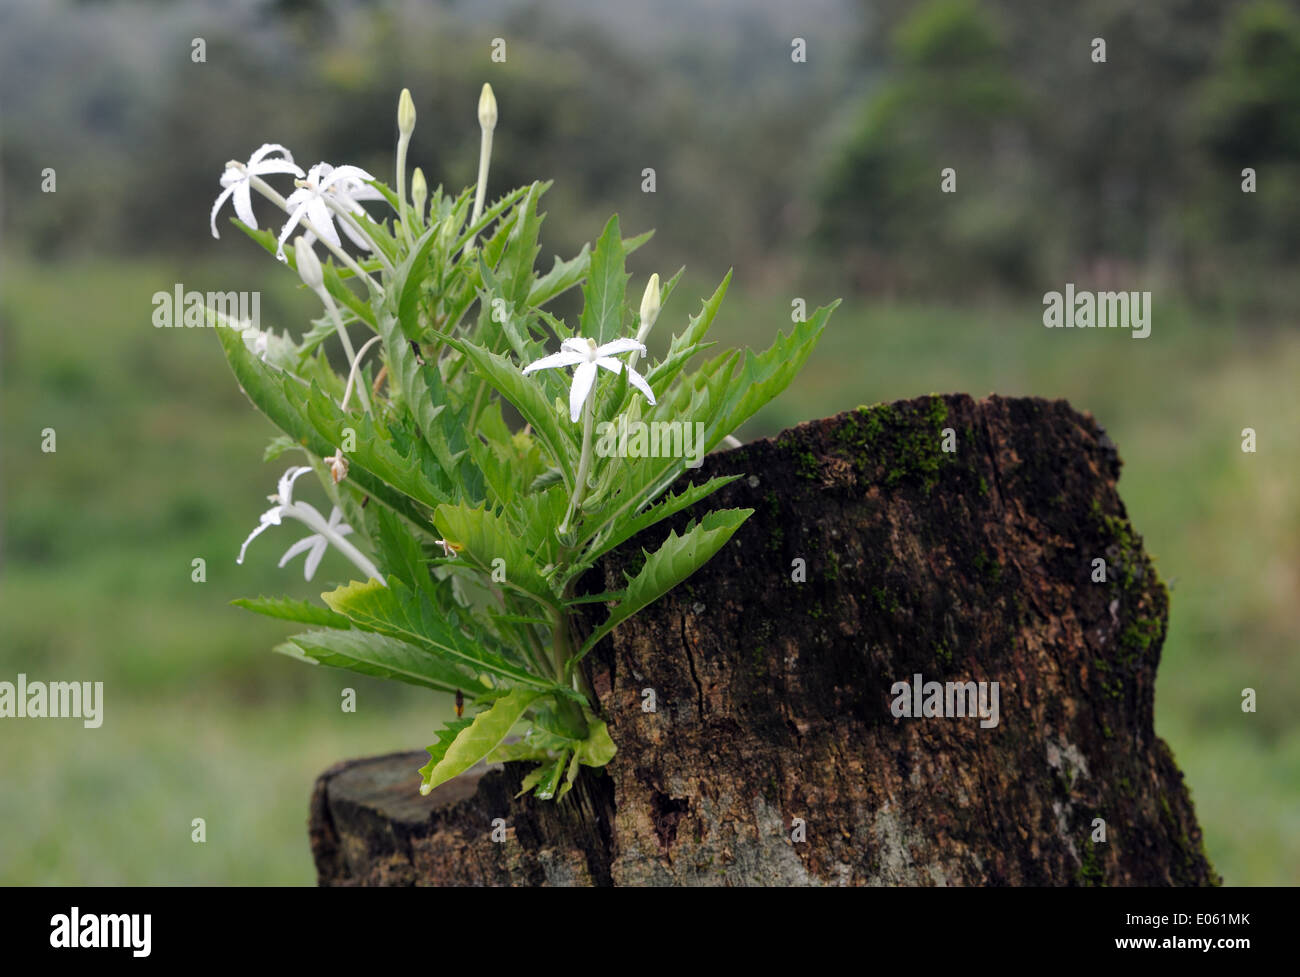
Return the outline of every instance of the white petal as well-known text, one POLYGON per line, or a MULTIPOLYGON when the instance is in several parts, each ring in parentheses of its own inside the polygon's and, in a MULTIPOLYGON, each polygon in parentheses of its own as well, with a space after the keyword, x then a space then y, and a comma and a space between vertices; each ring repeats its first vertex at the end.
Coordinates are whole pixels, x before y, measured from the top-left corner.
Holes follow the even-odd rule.
POLYGON ((297 227, 307 210, 307 205, 303 203, 298 205, 290 214, 289 218, 281 231, 278 239, 277 258, 281 260, 286 260, 284 253, 284 246, 292 231, 297 227))
POLYGON ((312 166, 307 175, 306 180, 314 186, 319 186, 320 183, 329 176, 333 168, 330 164, 322 161, 312 166))
POLYGON ((227 199, 233 192, 233 187, 227 187, 217 198, 211 210, 210 221, 211 230, 214 238, 219 238, 219 234, 216 225, 215 221, 217 214, 221 207, 227 199))
POLYGON ((326 539, 321 536, 312 537, 319 541, 318 545, 312 548, 306 559, 304 568, 305 580, 310 581, 319 565, 328 547, 326 539))
POLYGON ((300 167, 287 160, 274 159, 248 165, 248 173, 255 175, 286 174, 292 174, 299 178, 303 178, 304 174, 300 167))
POLYGON ((637 351, 643 354, 646 352, 646 347, 635 339, 623 338, 606 343, 597 348, 595 352, 597 356, 607 356, 616 355, 628 352, 637 351))
POLYGON ((579 353, 585 358, 588 358, 591 351, 591 348, 586 339, 578 338, 569 338, 562 341, 560 349, 572 352, 579 353))
POLYGON ((577 352, 565 351, 546 356, 524 367, 522 373, 527 374, 539 370, 571 366, 586 361, 586 356, 577 352))
POLYGON ((323 542, 323 538, 318 535, 311 535, 301 539, 292 545, 283 555, 277 565, 279 568, 283 568, 287 562, 299 554, 313 547, 318 540, 323 542))
POLYGON ((277 488, 277 492, 281 506, 292 506, 292 488, 295 481, 303 474, 312 470, 307 466, 296 466, 289 468, 279 480, 277 488))
MULTIPOLYGON (((644 378, 634 369, 627 369, 629 382, 643 393, 652 405, 656 403, 653 392, 644 378)), ((602 357, 596 361, 599 366, 617 374, 621 373, 627 366, 624 362, 607 357, 602 357)))
POLYGON ((242 564, 247 547, 251 541, 272 525, 278 525, 280 521, 280 507, 278 506, 262 514, 258 526, 251 532, 242 545, 237 560, 237 564, 242 564))
MULTIPOLYGON (((349 180, 361 182, 375 180, 374 176, 361 168, 351 165, 343 165, 326 172, 320 188, 323 190, 340 182, 349 180)), ((329 164, 318 164, 324 166, 329 164)))
POLYGON ((291 152, 279 144, 264 143, 251 155, 247 164, 250 169, 267 155, 272 152, 280 152, 286 161, 292 164, 293 160, 291 152))
POLYGON ((234 186, 234 204, 237 215, 245 224, 254 229, 259 228, 251 205, 249 181, 245 180, 234 186))
POLYGON ((355 246, 367 251, 374 251, 374 245, 365 233, 354 229, 348 221, 340 219, 339 225, 355 246))
POLYGON ((321 236, 336 246, 340 245, 340 240, 333 224, 332 217, 326 203, 316 195, 307 205, 307 216, 321 236))
POLYGON ((596 362, 587 361, 580 363, 574 371, 570 395, 570 401, 571 421, 577 422, 581 413, 583 406, 592 391, 597 371, 596 362))

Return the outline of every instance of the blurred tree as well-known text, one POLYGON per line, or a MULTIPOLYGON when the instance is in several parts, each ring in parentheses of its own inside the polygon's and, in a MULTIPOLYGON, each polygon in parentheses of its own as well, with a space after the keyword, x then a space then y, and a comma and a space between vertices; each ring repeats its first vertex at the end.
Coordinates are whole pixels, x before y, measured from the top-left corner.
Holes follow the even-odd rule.
POLYGON ((973 0, 930 0, 894 29, 889 78, 865 103, 858 125, 832 160, 819 192, 820 218, 814 237, 819 245, 848 251, 860 283, 893 288, 933 281, 939 268, 948 285, 965 286, 976 276, 991 272, 1006 282, 1024 279, 1033 260, 1026 235, 1028 170, 1023 150, 1030 102, 1007 68, 1005 48, 997 22, 973 0), (943 192, 943 172, 954 171, 948 186, 956 192, 943 192))

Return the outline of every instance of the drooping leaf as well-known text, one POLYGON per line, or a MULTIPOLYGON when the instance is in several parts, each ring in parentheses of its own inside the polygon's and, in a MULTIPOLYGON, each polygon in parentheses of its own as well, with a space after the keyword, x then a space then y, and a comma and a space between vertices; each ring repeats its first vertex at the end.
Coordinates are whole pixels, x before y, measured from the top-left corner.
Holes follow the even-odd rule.
POLYGON ((379 678, 391 679, 454 694, 458 689, 472 698, 479 692, 486 691, 490 688, 472 673, 407 642, 382 634, 355 630, 333 630, 313 631, 291 637, 289 641, 301 649, 304 654, 324 665, 340 668, 379 678))
POLYGON ((672 531, 660 548, 648 556, 640 571, 629 579, 625 597, 611 612, 608 618, 592 632, 573 661, 578 661, 615 627, 659 598, 686 579, 713 556, 728 540, 754 510, 748 508, 712 511, 698 523, 691 526, 680 537, 672 531))
POLYGON ((429 764, 421 770, 426 784, 433 788, 465 771, 490 754, 506 737, 540 693, 531 689, 516 688, 493 703, 491 707, 477 714, 469 724, 459 731, 450 745, 445 748, 440 759, 433 759, 433 747, 430 748, 431 759, 429 764))
POLYGON ((535 675, 485 647, 483 641, 472 639, 444 617, 423 592, 413 591, 391 578, 387 587, 377 581, 353 582, 321 596, 334 611, 348 617, 356 626, 407 641, 454 662, 538 689, 552 689, 553 681, 535 675))
POLYGON ((352 626, 349 619, 327 608, 314 605, 304 600, 297 600, 259 596, 255 598, 241 598, 231 601, 232 604, 270 617, 323 627, 348 629, 352 626))

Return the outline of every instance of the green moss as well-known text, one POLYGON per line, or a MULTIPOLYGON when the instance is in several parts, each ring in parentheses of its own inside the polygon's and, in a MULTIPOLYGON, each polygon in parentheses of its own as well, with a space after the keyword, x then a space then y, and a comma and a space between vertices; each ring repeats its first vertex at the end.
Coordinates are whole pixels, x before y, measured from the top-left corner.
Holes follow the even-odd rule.
POLYGON ((877 464, 884 463, 884 483, 891 487, 907 480, 918 480, 928 494, 937 485, 939 470, 944 458, 941 450, 942 428, 948 417, 948 406, 941 396, 935 395, 919 410, 919 425, 915 409, 909 408, 907 412, 894 405, 880 404, 856 408, 856 425, 846 425, 837 432, 837 438, 853 457, 860 472, 872 471, 877 464))
POLYGON ((768 522, 770 523, 770 533, 766 549, 773 552, 779 552, 783 549, 784 533, 781 517, 781 505, 780 500, 775 491, 768 491, 766 497, 768 522))
POLYGON ((933 652, 937 660, 946 666, 951 665, 953 658, 952 651, 947 647, 945 643, 940 643, 934 647, 933 652))
POLYGON ((975 558, 973 562, 977 570, 991 582, 996 583, 1000 581, 1002 569, 998 561, 983 550, 975 558))
POLYGON ((872 595, 879 610, 886 613, 892 614, 896 613, 900 609, 900 605, 896 598, 890 594, 887 589, 879 587, 872 587, 872 595))
POLYGON ((1098 845, 1090 840, 1083 847, 1080 866, 1076 873, 1076 881, 1082 886, 1103 886, 1105 882, 1105 877, 1100 858, 1096 850, 1098 845))
POLYGON ((989 493, 989 487, 987 481, 983 475, 980 474, 978 486, 979 494, 986 497, 989 493))

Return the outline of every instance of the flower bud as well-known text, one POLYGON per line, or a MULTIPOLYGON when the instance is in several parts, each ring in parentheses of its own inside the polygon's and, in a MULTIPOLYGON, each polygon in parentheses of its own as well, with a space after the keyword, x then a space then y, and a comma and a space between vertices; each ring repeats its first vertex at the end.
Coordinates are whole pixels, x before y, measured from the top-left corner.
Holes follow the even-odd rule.
POLYGON ((404 88, 399 96, 398 119, 399 135, 409 138, 415 126, 416 120, 416 112, 409 89, 404 88))
POLYGON ((643 343, 651 330, 660 312, 660 278, 656 273, 651 275, 646 287, 640 306, 640 324, 636 338, 638 342, 643 343))
POLYGON ((294 248, 296 268, 303 282, 314 291, 319 292, 324 288, 322 267, 312 247, 306 241, 304 236, 300 235, 295 239, 294 248))
POLYGON ((482 88, 478 105, 478 116, 481 128, 486 131, 494 131, 498 118, 497 102, 490 84, 485 83, 482 88))
POLYGON ((411 196, 417 217, 423 222, 425 205, 428 195, 428 190, 426 180, 421 168, 415 167, 412 175, 411 196))

